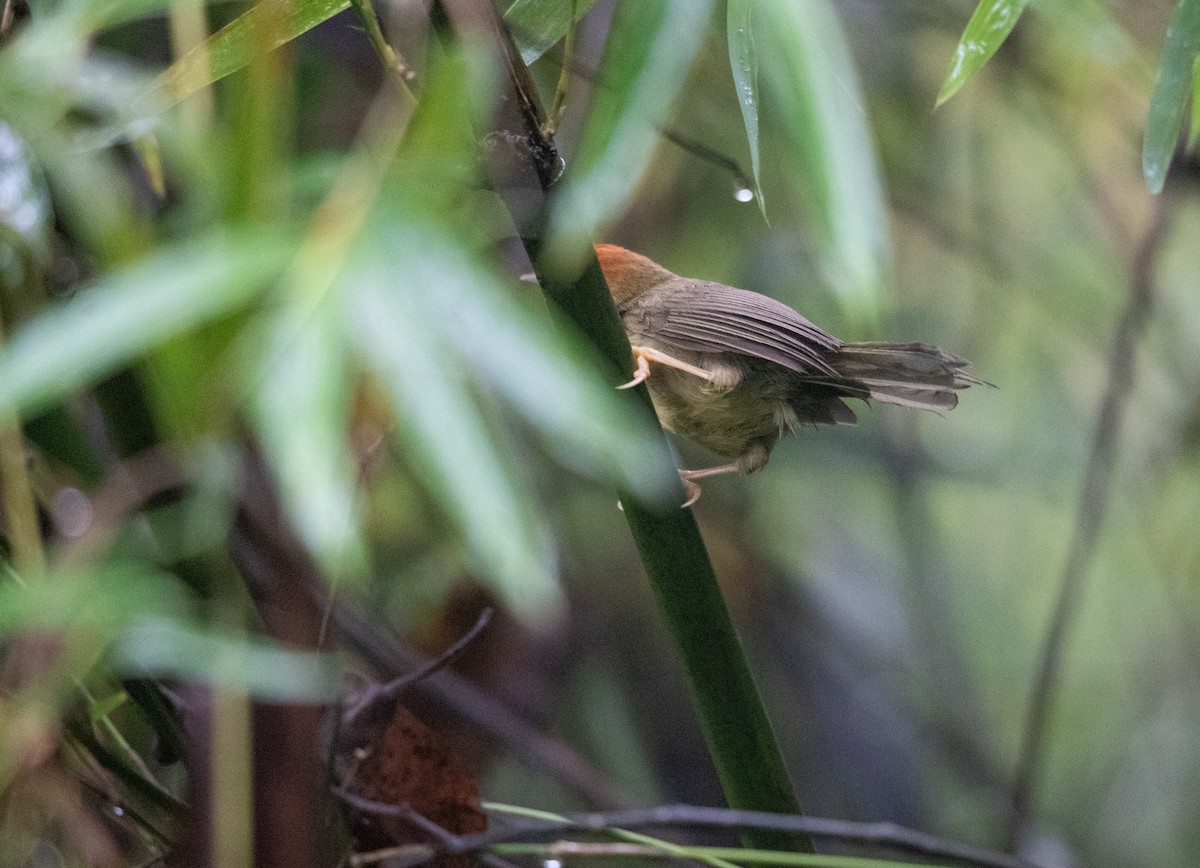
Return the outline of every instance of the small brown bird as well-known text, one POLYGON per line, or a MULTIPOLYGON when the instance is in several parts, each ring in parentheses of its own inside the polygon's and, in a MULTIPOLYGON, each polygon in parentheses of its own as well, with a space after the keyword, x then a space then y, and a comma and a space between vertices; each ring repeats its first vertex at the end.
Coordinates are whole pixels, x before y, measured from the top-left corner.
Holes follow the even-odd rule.
POLYGON ((696 479, 729 472, 752 473, 764 467, 778 439, 804 424, 853 424, 857 417, 841 399, 855 398, 931 410, 949 410, 957 405, 957 390, 982 382, 965 374, 966 360, 925 344, 842 343, 782 303, 758 293, 676 275, 646 257, 614 245, 596 245, 599 261, 633 348, 637 374, 623 389, 645 381, 661 423, 668 429, 734 461, 716 467, 680 471, 689 495, 684 507, 694 504, 701 494, 696 479))

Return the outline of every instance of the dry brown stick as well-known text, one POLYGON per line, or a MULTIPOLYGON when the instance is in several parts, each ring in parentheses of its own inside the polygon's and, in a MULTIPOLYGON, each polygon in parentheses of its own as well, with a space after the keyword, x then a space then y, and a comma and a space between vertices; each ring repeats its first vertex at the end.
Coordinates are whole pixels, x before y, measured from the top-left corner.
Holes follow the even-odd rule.
POLYGON ((1153 304, 1155 262, 1165 236, 1169 217, 1169 202, 1164 195, 1156 198, 1147 228, 1131 263, 1128 299, 1115 333, 1109 360, 1107 385, 1096 423, 1092 447, 1077 508, 1075 528, 1060 579, 1059 593, 1045 637, 1028 707, 1016 773, 1010 796, 1006 833, 1007 850, 1015 853, 1030 817, 1046 747, 1046 737, 1059 681, 1066 640, 1077 614, 1107 512, 1122 418, 1131 392, 1137 344, 1145 329, 1153 304))
MULTIPOLYGON (((887 822, 858 822, 802 815, 792 815, 688 805, 668 805, 657 807, 605 813, 567 815, 559 819, 527 819, 477 835, 457 836, 442 830, 435 845, 420 845, 423 849, 405 848, 413 857, 413 863, 424 861, 436 852, 467 853, 506 843, 534 841, 559 837, 565 833, 598 832, 615 829, 676 828, 707 829, 760 829, 832 839, 849 844, 880 846, 926 856, 953 860, 961 864, 986 868, 1034 868, 1033 864, 1006 854, 983 850, 887 822)), ((417 821, 409 807, 374 802, 340 790, 337 795, 360 810, 417 821)))

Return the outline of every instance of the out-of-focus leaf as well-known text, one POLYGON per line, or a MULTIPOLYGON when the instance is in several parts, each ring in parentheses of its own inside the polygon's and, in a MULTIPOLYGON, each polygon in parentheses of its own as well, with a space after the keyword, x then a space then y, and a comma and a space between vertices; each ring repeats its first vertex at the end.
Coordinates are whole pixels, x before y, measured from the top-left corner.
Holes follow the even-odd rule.
POLYGON ((424 251, 405 264, 414 286, 438 286, 438 305, 449 311, 447 337, 453 337, 476 378, 496 392, 546 437, 546 443, 558 458, 576 471, 607 480, 649 502, 662 497, 674 480, 674 469, 659 462, 652 450, 637 448, 651 434, 650 419, 635 415, 612 387, 603 382, 575 343, 559 329, 546 329, 547 322, 530 306, 500 295, 491 277, 456 248, 432 238, 410 248, 424 251))
POLYGON ((355 498, 357 474, 348 445, 349 429, 349 376, 344 351, 341 300, 327 296, 311 306, 289 297, 287 309, 270 324, 262 378, 256 387, 252 404, 254 422, 268 459, 280 485, 282 499, 303 541, 309 546, 328 578, 361 574, 365 560, 365 548, 357 530, 355 498))
POLYGON ((1192 89, 1197 59, 1200 54, 1200 0, 1179 0, 1168 27, 1156 82, 1151 99, 1143 152, 1143 169, 1149 191, 1155 195, 1161 192, 1177 145, 1189 94, 1192 89))
MULTIPOLYGON (((26 148, 10 125, 0 120, 0 231, 7 231, 18 237, 27 248, 41 255, 47 253, 51 218, 49 198, 44 181, 36 169, 26 148)), ((0 269, 5 266, 0 259, 0 269)))
POLYGON ((1188 140, 1189 149, 1194 149, 1200 139, 1200 56, 1193 65, 1193 88, 1190 118, 1190 130, 1188 140))
POLYGON ((59 20, 29 26, 0 53, 0 113, 21 138, 54 189, 56 215, 71 237, 81 242, 99 264, 132 258, 141 248, 139 231, 146 222, 144 215, 135 210, 131 176, 114 152, 102 146, 130 133, 137 122, 133 115, 143 107, 145 79, 133 73, 128 65, 106 63, 84 55, 88 47, 59 20))
POLYGON ((121 635, 109 658, 116 667, 141 673, 206 681, 269 701, 304 701, 320 703, 332 701, 339 696, 339 670, 334 655, 293 650, 256 638, 231 636, 194 628, 178 621, 163 619, 147 619, 134 624, 121 635))
POLYGON ((763 77, 795 154, 793 175, 806 197, 814 238, 828 281, 838 293, 849 314, 869 324, 878 319, 883 281, 890 255, 882 186, 856 72, 836 14, 828 0, 760 0, 756 7, 758 26, 756 37, 763 77))
POLYGON ((712 8, 712 0, 662 0, 658 2, 621 3, 615 14, 599 77, 606 86, 597 88, 579 152, 553 213, 552 224, 563 249, 574 251, 584 248, 597 231, 624 207, 642 176, 660 136, 658 126, 664 123, 701 43, 712 8))
POLYGON ((1138 50, 1132 38, 1106 5, 1098 0, 1034 0, 1032 5, 1042 20, 1046 21, 1056 34, 1076 42, 1097 59, 1110 66, 1120 67, 1138 60, 1138 50))
POLYGON ((595 5, 596 0, 574 0, 574 18, 572 18, 572 0, 515 0, 505 13, 504 17, 525 63, 530 64, 539 58, 551 47, 564 37, 570 27, 595 5))
POLYGON ((0 406, 8 406, 23 414, 39 410, 128 363, 161 342, 245 305, 279 274, 291 252, 291 244, 278 234, 242 228, 237 233, 223 232, 196 241, 165 248, 139 264, 100 279, 71 300, 48 311, 18 331, 0 355, 0 406))
POLYGON ((469 392, 461 360, 437 338, 439 312, 431 311, 421 296, 445 283, 417 284, 417 275, 377 260, 354 271, 354 326, 367 362, 376 371, 394 402, 399 434, 413 458, 413 465, 461 529, 480 569, 496 582, 502 597, 521 615, 539 617, 561 604, 561 596, 553 577, 550 544, 531 512, 517 482, 518 471, 505 460, 486 429, 469 392))
POLYGON ((173 577, 148 569, 143 565, 116 565, 88 573, 52 574, 39 581, 23 584, 6 578, 0 585, 0 636, 22 631, 87 631, 107 639, 136 619, 154 616, 176 616, 184 611, 185 599, 180 585, 173 577))
POLYGON ((158 77, 157 87, 167 101, 176 102, 246 66, 261 47, 261 33, 270 35, 269 45, 274 50, 349 7, 351 0, 296 0, 288 3, 261 3, 233 21, 176 61, 158 77))
POLYGON ((968 22, 953 56, 947 75, 937 97, 936 105, 941 105, 958 91, 986 62, 999 48, 1014 28, 1029 0, 981 0, 968 22))
POLYGON ((730 61, 735 87, 742 114, 750 151, 755 194, 761 211, 766 217, 765 204, 761 186, 758 107, 760 100, 758 85, 758 57, 754 42, 752 19, 754 0, 729 0, 727 11, 727 36, 730 61))

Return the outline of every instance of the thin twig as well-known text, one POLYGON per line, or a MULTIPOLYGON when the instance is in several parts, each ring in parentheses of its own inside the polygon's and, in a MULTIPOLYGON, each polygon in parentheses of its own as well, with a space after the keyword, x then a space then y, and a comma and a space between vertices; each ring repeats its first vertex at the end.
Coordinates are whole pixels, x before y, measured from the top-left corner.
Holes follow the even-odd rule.
MULTIPOLYGON (((447 833, 429 850, 449 854, 469 853, 507 843, 529 842, 575 832, 602 832, 632 828, 754 829, 798 835, 806 835, 853 844, 886 847, 924 856, 949 859, 980 868, 1036 868, 1033 864, 1010 855, 975 848, 887 822, 866 823, 799 815, 787 815, 688 805, 670 805, 655 808, 602 813, 568 815, 556 820, 529 820, 477 835, 458 836, 447 833)), ((412 808, 374 802, 337 790, 337 795, 359 810, 412 820, 412 808)))
POLYGON ((737 162, 727 154, 686 135, 673 128, 665 127, 660 127, 660 134, 667 140, 696 157, 726 170, 732 175, 733 182, 738 189, 749 190, 752 186, 745 173, 737 162))
POLYGON ((382 684, 373 683, 367 686, 355 702, 344 708, 342 726, 343 736, 361 743, 374 739, 376 729, 381 728, 384 722, 391 717, 394 707, 403 693, 417 683, 429 677, 445 667, 467 647, 487 627, 494 611, 488 607, 480 615, 474 625, 445 651, 434 659, 422 662, 414 671, 403 673, 382 684))
POLYGON ((550 138, 556 134, 565 111, 572 59, 573 58, 577 8, 577 0, 571 0, 570 11, 570 19, 571 23, 566 32, 563 47, 563 60, 552 106, 543 129, 543 134, 550 138))
POLYGON ((1058 686, 1066 638, 1078 611, 1107 511, 1121 423, 1132 387, 1136 346, 1145 329, 1153 303, 1154 265, 1166 232, 1169 214, 1166 197, 1156 197, 1148 226, 1132 262, 1127 303, 1116 330, 1110 354, 1107 385, 1095 428, 1093 443, 1077 508, 1076 524, 1060 580, 1060 590, 1039 658, 1040 664, 1029 702, 1016 774, 1010 797, 1006 837, 1007 848, 1014 853, 1029 820, 1046 745, 1046 735, 1058 686))
MULTIPOLYGON (((572 748, 545 735, 501 702, 453 671, 443 671, 413 686, 419 693, 477 728, 488 737, 503 745, 529 767, 546 774, 593 806, 611 808, 629 804, 632 799, 572 748)), ((394 675, 410 671, 424 664, 427 659, 401 644, 390 631, 357 614, 340 601, 333 601, 331 613, 332 620, 345 645, 383 673, 394 675)), ((310 592, 328 601, 328 588, 311 587, 310 592)))

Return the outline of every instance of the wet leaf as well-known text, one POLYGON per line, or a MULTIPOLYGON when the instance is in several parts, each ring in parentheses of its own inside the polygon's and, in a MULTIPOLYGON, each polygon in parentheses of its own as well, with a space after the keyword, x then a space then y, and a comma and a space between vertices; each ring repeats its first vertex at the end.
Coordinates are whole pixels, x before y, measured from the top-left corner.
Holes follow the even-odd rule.
POLYGON ((750 151, 755 196, 765 218, 766 213, 761 184, 759 134, 759 112, 760 95, 758 87, 758 58, 754 42, 752 15, 755 0, 728 0, 727 35, 731 68, 750 151))
MULTIPOLYGON (((1151 98, 1143 151, 1143 169, 1149 191, 1154 194, 1161 193, 1178 141, 1189 96, 1195 89, 1196 62, 1200 54, 1200 0, 1179 0, 1168 27, 1156 82, 1151 98)), ((1193 115, 1197 109, 1193 102, 1193 115)))
POLYGON ((986 62, 999 48, 1014 28, 1029 0, 980 0, 965 29, 953 56, 948 72, 937 98, 936 105, 941 105, 957 92, 986 62))

